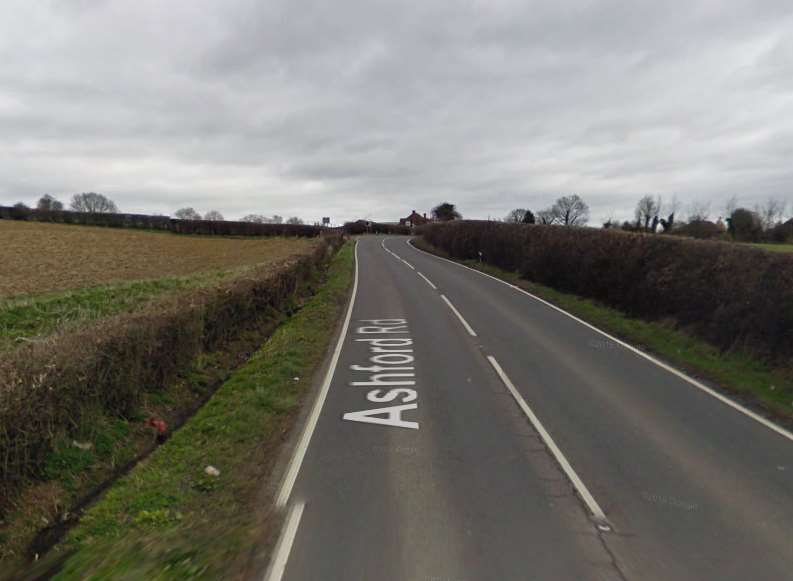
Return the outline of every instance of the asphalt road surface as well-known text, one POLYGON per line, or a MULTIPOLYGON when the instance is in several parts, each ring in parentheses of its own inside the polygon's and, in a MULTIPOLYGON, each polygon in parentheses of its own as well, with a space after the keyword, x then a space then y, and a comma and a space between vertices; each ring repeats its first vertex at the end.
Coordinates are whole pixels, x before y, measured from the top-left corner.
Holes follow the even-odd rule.
POLYGON ((278 499, 287 517, 266 578, 270 580, 408 580, 441 581, 506 580, 772 580, 793 579, 793 436, 726 402, 694 383, 542 302, 499 281, 414 249, 405 237, 363 237, 357 246, 358 276, 349 318, 328 376, 287 471, 278 499))

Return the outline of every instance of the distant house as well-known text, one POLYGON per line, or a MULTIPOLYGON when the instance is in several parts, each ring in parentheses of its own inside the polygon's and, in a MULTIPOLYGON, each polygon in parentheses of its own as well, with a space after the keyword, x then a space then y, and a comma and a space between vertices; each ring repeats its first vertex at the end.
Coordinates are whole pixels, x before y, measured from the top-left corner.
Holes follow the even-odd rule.
POLYGON ((401 225, 410 227, 415 226, 419 226, 427 223, 432 220, 428 219, 426 213, 422 215, 418 214, 414 209, 411 214, 405 218, 400 219, 399 224, 401 225))

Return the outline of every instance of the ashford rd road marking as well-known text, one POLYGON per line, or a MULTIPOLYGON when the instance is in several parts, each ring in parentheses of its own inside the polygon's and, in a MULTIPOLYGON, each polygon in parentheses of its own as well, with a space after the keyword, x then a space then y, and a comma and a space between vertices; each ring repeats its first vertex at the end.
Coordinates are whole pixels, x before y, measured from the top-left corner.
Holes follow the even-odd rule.
POLYGON ((365 396, 366 401, 375 404, 393 404, 387 406, 371 407, 342 414, 343 420, 410 429, 419 429, 418 422, 403 419, 403 413, 418 409, 417 397, 415 375, 413 341, 408 335, 407 319, 398 319, 371 319, 358 321, 363 324, 357 328, 355 341, 368 344, 369 356, 367 365, 351 365, 350 369, 354 372, 355 380, 350 382, 352 388, 375 388, 366 392, 365 396))

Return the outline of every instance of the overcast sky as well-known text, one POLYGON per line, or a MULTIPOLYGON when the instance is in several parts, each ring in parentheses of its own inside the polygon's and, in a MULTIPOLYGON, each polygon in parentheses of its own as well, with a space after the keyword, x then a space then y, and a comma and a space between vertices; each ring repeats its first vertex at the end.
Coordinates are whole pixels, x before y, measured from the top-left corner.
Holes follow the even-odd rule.
POLYGON ((215 208, 231 219, 250 213, 297 215, 311 222, 324 215, 339 221, 360 217, 389 221, 449 200, 467 217, 502 217, 515 206, 541 210, 561 194, 579 193, 592 207, 592 222, 631 217, 636 200, 646 193, 678 198, 683 212, 695 201, 710 201, 715 219, 731 195, 749 207, 772 196, 793 200, 793 1, 519 1, 441 2, 202 0, 4 0, 0 5, 0 203, 32 202, 47 192, 66 199, 75 192, 100 191, 115 200, 122 211, 167 214, 189 204, 202 212, 215 208))

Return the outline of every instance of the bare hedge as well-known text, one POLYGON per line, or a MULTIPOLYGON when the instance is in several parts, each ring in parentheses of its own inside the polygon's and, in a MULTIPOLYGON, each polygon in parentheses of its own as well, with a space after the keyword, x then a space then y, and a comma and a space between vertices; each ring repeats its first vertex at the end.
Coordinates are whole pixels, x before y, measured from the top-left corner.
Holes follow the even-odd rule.
POLYGON ((201 352, 212 350, 257 318, 282 312, 300 288, 341 243, 341 236, 325 237, 312 254, 271 265, 213 288, 197 290, 141 312, 108 318, 74 332, 17 350, 0 361, 0 497, 17 482, 37 474, 57 438, 68 435, 87 418, 98 413, 128 418, 139 406, 144 393, 162 389, 201 352))
POLYGON ((506 270, 517 271, 525 278, 560 290, 595 299, 635 316, 650 319, 672 319, 724 350, 739 348, 750 350, 786 367, 793 367, 793 254, 775 253, 724 242, 692 240, 660 235, 643 235, 616 231, 537 225, 517 225, 478 221, 462 221, 428 225, 420 230, 427 241, 458 259, 478 258, 480 250, 485 261, 506 270))
POLYGON ((229 221, 179 220, 165 216, 113 213, 93 213, 65 211, 39 210, 0 206, 0 219, 8 219, 122 228, 134 228, 160 230, 184 234, 239 236, 289 236, 312 237, 318 236, 322 231, 321 227, 306 225, 278 224, 265 224, 229 221))

